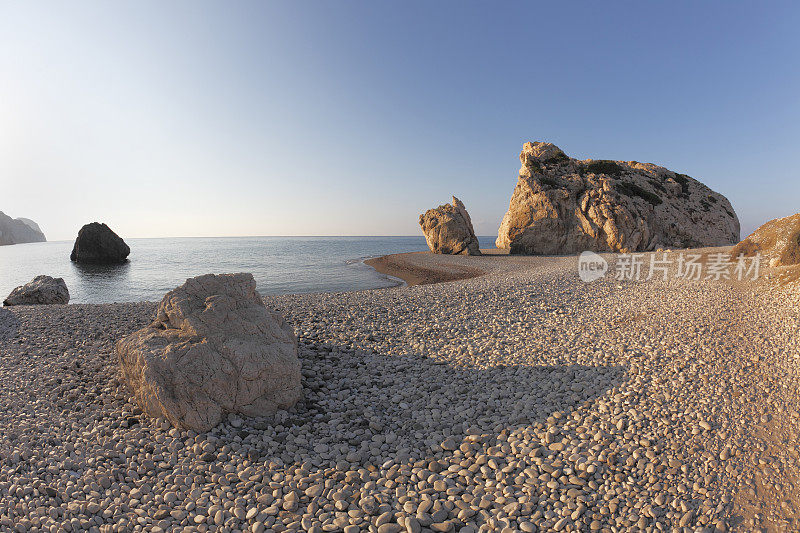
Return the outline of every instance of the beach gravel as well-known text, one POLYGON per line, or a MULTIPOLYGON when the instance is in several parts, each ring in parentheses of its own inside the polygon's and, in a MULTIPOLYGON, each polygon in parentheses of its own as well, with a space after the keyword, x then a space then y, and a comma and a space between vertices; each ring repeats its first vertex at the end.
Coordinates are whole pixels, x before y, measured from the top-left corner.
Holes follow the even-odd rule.
POLYGON ((265 298, 266 304, 282 313, 298 334, 304 396, 292 409, 268 418, 230 417, 206 434, 182 430, 141 414, 121 381, 112 354, 113 342, 151 322, 154 303, 15 307, 0 314, 0 531, 299 531, 322 532, 634 531, 797 530, 798 447, 797 290, 764 282, 684 281, 619 282, 609 278, 584 285, 576 276, 576 258, 413 255, 418 264, 458 265, 486 272, 483 276, 448 283, 338 294, 291 295, 265 298))

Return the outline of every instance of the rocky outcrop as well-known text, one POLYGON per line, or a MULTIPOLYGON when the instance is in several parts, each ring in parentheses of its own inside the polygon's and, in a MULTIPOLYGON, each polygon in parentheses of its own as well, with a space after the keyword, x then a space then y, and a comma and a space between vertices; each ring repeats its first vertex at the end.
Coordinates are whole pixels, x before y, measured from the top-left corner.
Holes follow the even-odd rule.
POLYGON ((0 211, 0 245, 9 245, 33 242, 46 242, 45 237, 36 223, 28 219, 22 218, 13 219, 7 215, 0 211))
POLYGON ((114 232, 104 223, 93 222, 82 227, 79 232, 70 256, 71 261, 82 263, 105 264, 122 263, 126 261, 130 251, 129 246, 114 232))
POLYGON ((301 366, 298 356, 297 341, 292 329, 281 316, 267 309, 255 288, 256 284, 251 274, 210 274, 187 280, 184 284, 166 294, 158 306, 154 321, 148 326, 119 341, 114 350, 126 381, 143 411, 153 417, 164 417, 177 427, 206 432, 221 422, 227 413, 236 413, 247 416, 265 416, 294 405, 301 397, 301 366))
POLYGON ((693 178, 653 164, 633 161, 577 160, 569 157, 554 144, 542 142, 527 142, 520 155, 521 167, 509 208, 501 224, 496 242, 497 248, 510 248, 510 253, 527 254, 573 254, 588 250, 626 253, 664 248, 680 248, 725 245, 738 242, 740 229, 738 218, 728 200, 693 178))
POLYGON ((800 213, 791 216, 778 219, 767 222, 733 248, 731 256, 734 260, 741 255, 748 257, 754 256, 758 253, 771 266, 790 266, 800 264, 800 213))
POLYGON ((70 297, 66 284, 62 278, 55 278, 44 275, 40 275, 35 277, 32 281, 22 286, 15 288, 3 302, 3 306, 24 305, 51 304, 68 304, 70 297))
POLYGON ((30 219, 22 217, 18 217, 16 220, 21 222, 25 224, 34 231, 38 233, 41 233, 43 238, 43 233, 41 229, 38 224, 34 221, 30 219))
POLYGON ((478 240, 475 234, 470 217, 463 203, 453 195, 451 204, 446 204, 427 211, 419 217, 419 222, 431 252, 440 254, 465 255, 481 255, 478 240))

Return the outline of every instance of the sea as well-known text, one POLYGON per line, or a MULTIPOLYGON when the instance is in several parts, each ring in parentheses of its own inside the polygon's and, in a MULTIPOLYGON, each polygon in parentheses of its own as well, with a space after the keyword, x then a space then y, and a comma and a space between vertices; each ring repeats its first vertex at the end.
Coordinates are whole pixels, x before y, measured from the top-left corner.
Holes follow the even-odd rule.
MULTIPOLYGON (((353 291, 389 287, 401 284, 401 280, 380 274, 362 262, 366 259, 388 254, 428 250, 423 236, 393 237, 257 237, 125 239, 132 250, 128 262, 120 265, 82 265, 71 262, 69 257, 74 242, 60 241, 0 246, 0 299, 4 298, 15 288, 42 274, 64 278, 70 293, 70 303, 103 303, 149 301, 159 301, 167 291, 181 284, 188 278, 209 273, 252 272, 261 294, 276 294, 353 291)), ((494 237, 478 237, 482 248, 494 248, 494 237)))

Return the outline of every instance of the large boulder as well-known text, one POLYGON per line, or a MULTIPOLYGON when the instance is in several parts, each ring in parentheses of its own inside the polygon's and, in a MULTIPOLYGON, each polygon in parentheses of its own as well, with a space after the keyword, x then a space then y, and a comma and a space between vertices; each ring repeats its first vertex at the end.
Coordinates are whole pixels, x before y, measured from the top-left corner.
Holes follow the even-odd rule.
POLYGON ((577 160, 569 157, 554 144, 543 142, 527 142, 520 155, 521 167, 517 184, 499 230, 496 244, 498 248, 509 248, 511 253, 526 254, 572 254, 586 251, 627 253, 665 248, 680 248, 727 245, 738 241, 740 229, 739 221, 729 201, 695 179, 653 164, 633 161, 577 160))
POLYGON ((800 264, 800 213, 791 216, 777 219, 767 222, 750 235, 740 242, 732 249, 731 256, 734 260, 741 255, 751 257, 759 253, 770 266, 790 266, 800 264))
POLYGON ((24 305, 49 304, 68 304, 70 297, 69 292, 63 278, 55 278, 44 275, 40 275, 35 277, 32 281, 22 286, 15 288, 3 302, 3 306, 24 305))
POLYGON ((46 242, 45 237, 36 223, 29 219, 23 218, 14 219, 0 211, 0 245, 9 245, 33 242, 46 242))
POLYGON ((126 261, 130 251, 129 246, 114 232, 104 223, 93 222, 82 227, 79 232, 70 256, 71 261, 80 263, 107 264, 122 263, 126 261))
POLYGON ((249 416, 265 416, 293 406, 301 397, 301 364, 298 358, 297 341, 292 329, 281 316, 267 309, 257 291, 252 273, 214 275, 210 274, 189 279, 181 286, 167 293, 158 306, 154 321, 148 326, 119 341, 114 349, 125 379, 141 409, 150 416, 167 418, 174 426, 203 432, 219 424, 229 412, 249 416))
POLYGON ((481 255, 478 239, 475 235, 470 217, 463 203, 453 195, 451 204, 442 205, 434 209, 430 209, 419 217, 419 222, 431 252, 440 254, 465 255, 481 255))

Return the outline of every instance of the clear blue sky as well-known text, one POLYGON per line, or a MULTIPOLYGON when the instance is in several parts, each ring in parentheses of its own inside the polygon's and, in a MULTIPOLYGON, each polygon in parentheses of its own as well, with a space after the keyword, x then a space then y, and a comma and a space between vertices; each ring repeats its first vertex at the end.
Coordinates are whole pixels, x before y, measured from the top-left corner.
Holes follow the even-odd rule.
POLYGON ((648 161, 694 176, 731 199, 746 233, 768 219, 800 212, 800 8, 790 3, 602 2, 197 2, 0 2, 0 211, 37 220, 51 240, 72 239, 83 222, 106 221, 124 237, 240 235, 419 235, 418 214, 457 195, 466 203, 480 235, 495 235, 516 182, 520 147, 527 140, 551 140, 572 156, 648 161))

